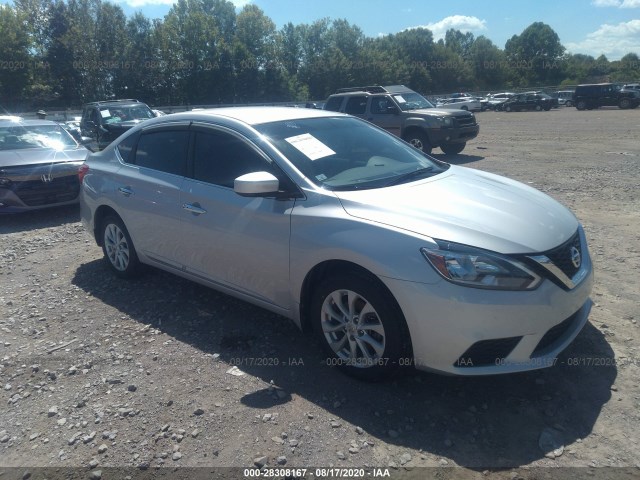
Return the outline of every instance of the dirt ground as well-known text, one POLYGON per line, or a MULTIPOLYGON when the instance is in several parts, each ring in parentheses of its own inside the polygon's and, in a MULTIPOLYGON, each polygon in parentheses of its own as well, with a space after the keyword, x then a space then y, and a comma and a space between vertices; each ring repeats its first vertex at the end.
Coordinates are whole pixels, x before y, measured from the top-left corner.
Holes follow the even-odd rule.
MULTIPOLYGON (((360 467, 370 479, 379 467, 393 478, 526 478, 640 478, 640 385, 639 316, 640 290, 640 110, 605 109, 581 112, 569 107, 547 112, 477 113, 481 133, 452 163, 505 175, 539 188, 572 209, 584 224, 597 273, 590 322, 552 368, 529 373, 479 378, 445 377, 421 372, 393 382, 368 384, 356 381, 323 364, 321 348, 284 318, 171 275, 153 270, 134 282, 117 280, 102 263, 102 253, 81 226, 77 206, 0 218, 0 478, 143 478, 193 478, 198 472, 206 478, 247 478, 252 472, 242 468, 265 464, 267 468, 307 468, 305 478, 358 478, 360 467), (243 467, 235 471, 214 467, 243 467), (353 471, 328 471, 345 467, 353 471)), ((280 478, 296 472, 271 471, 271 477, 280 478)))

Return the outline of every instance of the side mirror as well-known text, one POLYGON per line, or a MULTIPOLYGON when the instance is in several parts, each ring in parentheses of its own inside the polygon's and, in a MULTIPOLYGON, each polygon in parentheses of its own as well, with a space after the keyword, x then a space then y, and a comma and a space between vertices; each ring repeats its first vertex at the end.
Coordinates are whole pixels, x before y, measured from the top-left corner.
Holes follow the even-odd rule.
POLYGON ((273 174, 263 171, 258 172, 254 172, 242 175, 234 180, 234 191, 238 194, 244 196, 264 196, 277 194, 279 187, 279 181, 273 174))

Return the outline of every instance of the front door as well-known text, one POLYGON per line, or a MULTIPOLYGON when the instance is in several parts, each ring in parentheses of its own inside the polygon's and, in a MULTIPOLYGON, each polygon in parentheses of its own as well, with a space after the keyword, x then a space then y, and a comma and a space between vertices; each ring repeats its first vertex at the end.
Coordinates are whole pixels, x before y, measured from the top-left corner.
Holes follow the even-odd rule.
POLYGON ((295 200, 280 200, 264 197, 243 197, 233 191, 234 178, 250 172, 267 171, 279 177, 283 175, 276 166, 251 143, 236 133, 224 129, 205 126, 193 126, 194 142, 192 161, 192 171, 183 184, 181 199, 184 223, 184 261, 187 270, 192 274, 214 283, 236 290, 273 305, 286 309, 291 308, 289 288, 289 259, 290 215, 295 200))

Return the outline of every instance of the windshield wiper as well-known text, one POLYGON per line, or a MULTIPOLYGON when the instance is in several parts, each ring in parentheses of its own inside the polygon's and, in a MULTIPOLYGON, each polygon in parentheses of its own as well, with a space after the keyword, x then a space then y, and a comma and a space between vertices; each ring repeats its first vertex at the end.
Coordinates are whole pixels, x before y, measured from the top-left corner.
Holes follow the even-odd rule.
POLYGON ((433 175, 433 167, 427 167, 412 171, 395 178, 390 182, 385 185, 385 187, 399 184, 404 183, 410 180, 417 179, 421 177, 427 177, 433 175))

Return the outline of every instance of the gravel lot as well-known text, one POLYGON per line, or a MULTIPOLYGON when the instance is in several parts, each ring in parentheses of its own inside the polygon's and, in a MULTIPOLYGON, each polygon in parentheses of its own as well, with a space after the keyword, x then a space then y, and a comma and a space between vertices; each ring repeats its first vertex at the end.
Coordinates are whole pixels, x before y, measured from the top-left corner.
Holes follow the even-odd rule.
POLYGON ((562 470, 562 477, 637 478, 640 474, 640 362, 638 321, 640 252, 640 110, 605 109, 581 112, 563 108, 548 112, 478 113, 481 133, 453 163, 509 176, 541 189, 571 208, 584 224, 597 271, 590 322, 553 368, 524 374, 481 378, 458 378, 419 373, 392 382, 370 384, 354 381, 322 363, 322 350, 284 318, 155 269, 136 281, 119 281, 106 270, 101 251, 82 228, 77 207, 0 218, 0 426, 0 466, 21 468, 4 470, 11 479, 37 467, 72 467, 79 478, 119 478, 110 467, 124 467, 131 478, 152 474, 175 478, 185 471, 174 467, 251 467, 259 463, 272 467, 387 467, 393 478, 425 478, 426 472, 439 478, 544 478, 562 470), (538 467, 583 467, 563 470, 538 467), (446 467, 428 471, 416 467, 446 467))

